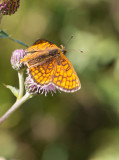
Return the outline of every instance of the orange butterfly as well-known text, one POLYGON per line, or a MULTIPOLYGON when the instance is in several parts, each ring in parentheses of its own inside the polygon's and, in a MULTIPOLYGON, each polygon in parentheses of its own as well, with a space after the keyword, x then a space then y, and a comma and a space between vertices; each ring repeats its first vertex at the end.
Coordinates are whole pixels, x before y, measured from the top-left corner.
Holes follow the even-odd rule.
POLYGON ((35 83, 42 87, 46 86, 46 87, 52 84, 53 86, 59 90, 66 92, 74 92, 80 89, 81 88, 81 84, 77 75, 73 67, 69 61, 64 55, 67 51, 61 45, 61 48, 57 47, 56 45, 49 41, 41 39, 39 39, 31 46, 26 50, 27 55, 21 60, 21 63, 25 64, 28 68, 28 71, 31 77, 35 83))

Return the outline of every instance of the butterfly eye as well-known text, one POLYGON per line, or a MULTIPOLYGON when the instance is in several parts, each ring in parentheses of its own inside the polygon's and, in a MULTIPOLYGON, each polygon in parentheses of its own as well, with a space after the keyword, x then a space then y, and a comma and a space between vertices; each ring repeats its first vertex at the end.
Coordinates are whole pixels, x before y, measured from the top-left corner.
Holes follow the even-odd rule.
POLYGON ((66 54, 67 51, 66 50, 62 50, 62 53, 65 54, 66 54))

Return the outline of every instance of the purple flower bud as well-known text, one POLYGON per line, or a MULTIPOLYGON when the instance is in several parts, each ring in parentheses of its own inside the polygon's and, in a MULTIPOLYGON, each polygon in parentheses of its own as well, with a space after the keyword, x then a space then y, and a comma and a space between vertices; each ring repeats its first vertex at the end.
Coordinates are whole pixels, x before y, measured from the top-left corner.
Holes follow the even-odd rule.
POLYGON ((11 58, 11 62, 12 68, 18 71, 18 70, 22 69, 23 65, 24 64, 20 63, 20 61, 26 54, 24 50, 22 49, 19 49, 15 50, 12 54, 11 58))
POLYGON ((15 13, 16 12, 20 5, 20 0, 1 0, 0 3, 0 14, 5 15, 10 15, 15 13))
MULTIPOLYGON (((45 97, 47 94, 47 93, 51 92, 52 96, 54 91, 55 94, 56 92, 56 87, 51 83, 47 85, 43 85, 43 86, 40 85, 35 82, 34 81, 32 77, 31 77, 29 73, 28 74, 28 76, 25 81, 25 87, 26 91, 30 93, 31 94, 35 95, 36 94, 41 94, 45 93, 45 97)), ((28 70, 26 71, 28 72, 28 70)))

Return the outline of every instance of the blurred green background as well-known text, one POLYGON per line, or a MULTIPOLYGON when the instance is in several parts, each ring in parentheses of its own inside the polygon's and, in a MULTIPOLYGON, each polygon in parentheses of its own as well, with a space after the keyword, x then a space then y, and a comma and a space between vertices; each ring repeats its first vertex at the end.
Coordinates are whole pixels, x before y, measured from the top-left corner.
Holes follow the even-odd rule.
MULTIPOLYGON (((20 8, 18 10, 13 16, 4 16, 0 25, 0 29, 2 29, 14 38, 19 40, 31 46, 37 39, 42 38, 48 39, 58 45, 63 44, 69 52, 66 55, 73 65, 81 81, 82 87, 78 92, 70 94, 68 93, 58 93, 53 96, 49 93, 48 96, 40 95, 31 99, 25 103, 0 126, 0 160, 8 159, 9 160, 119 160, 119 0, 46 0, 42 1, 40 0, 21 0, 20 8), (68 43, 67 42, 73 34, 74 38, 68 43), (81 49, 83 53, 80 52, 81 49)), ((12 85, 18 87, 18 83, 17 72, 13 70, 10 63, 10 59, 12 52, 16 49, 26 48, 21 45, 6 38, 0 40, 0 96, 0 116, 6 112, 15 101, 15 98, 10 91, 3 86, 3 83, 12 85)))

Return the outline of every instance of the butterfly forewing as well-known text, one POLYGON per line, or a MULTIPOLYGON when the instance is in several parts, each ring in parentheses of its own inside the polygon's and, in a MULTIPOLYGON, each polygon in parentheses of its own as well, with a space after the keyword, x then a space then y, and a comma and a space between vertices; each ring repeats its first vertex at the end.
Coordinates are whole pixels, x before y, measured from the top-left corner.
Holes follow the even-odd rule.
POLYGON ((30 66, 35 64, 36 66, 36 63, 43 61, 46 59, 48 59, 48 57, 50 58, 50 53, 51 55, 52 56, 51 52, 52 53, 57 50, 59 50, 59 48, 54 44, 52 42, 41 39, 37 40, 33 45, 34 46, 31 46, 27 49, 25 50, 27 54, 21 61, 21 63, 23 63, 27 65, 27 67, 32 67, 30 66))
POLYGON ((38 40, 31 46, 26 50, 27 52, 34 51, 47 50, 47 49, 58 48, 59 49, 56 45, 49 41, 41 39, 38 40))

